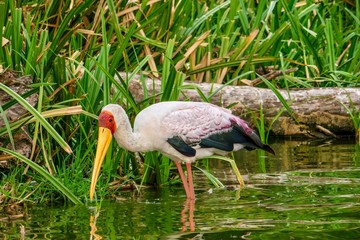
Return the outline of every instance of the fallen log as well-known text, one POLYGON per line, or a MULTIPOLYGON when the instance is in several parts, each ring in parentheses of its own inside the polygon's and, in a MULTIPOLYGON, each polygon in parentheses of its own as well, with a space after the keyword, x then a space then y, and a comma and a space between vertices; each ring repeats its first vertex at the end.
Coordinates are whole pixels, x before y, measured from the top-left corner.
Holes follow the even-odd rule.
MULTIPOLYGON (((27 157, 30 157, 32 148, 32 140, 27 130, 27 126, 22 126, 21 128, 13 131, 12 135, 16 148, 17 149, 13 149, 9 136, 6 134, 0 136, 0 147, 4 147, 15 151, 27 157)), ((14 71, 8 70, 0 74, 0 83, 1 83, 7 86, 15 92, 21 95, 31 90, 31 87, 27 86, 33 83, 33 80, 31 76, 26 76, 18 77, 14 71)), ((24 117, 27 112, 25 108, 18 103, 5 110, 5 115, 9 123, 14 122, 24 117)), ((0 152, 0 168, 9 168, 9 159, 13 159, 13 157, 0 152)), ((4 92, 5 91, 0 90, 0 105, 3 106, 7 103, 12 100, 12 97, 4 92)), ((38 99, 38 94, 33 94, 26 98, 30 105, 34 107, 37 103, 38 99)), ((4 119, 0 116, 0 127, 4 127, 5 125, 4 119)))
MULTIPOLYGON (((271 126, 271 134, 282 136, 304 136, 318 138, 334 137, 341 135, 353 135, 355 131, 353 123, 347 108, 355 113, 359 113, 360 99, 360 89, 356 88, 318 88, 304 89, 278 90, 291 108, 293 115, 284 109, 283 105, 273 91, 269 89, 258 88, 246 86, 225 86, 221 84, 202 83, 198 84, 191 82, 185 82, 185 87, 181 92, 180 100, 203 101, 195 88, 197 88, 206 96, 213 94, 210 100, 213 104, 219 105, 225 107, 231 106, 233 113, 248 121, 254 125, 254 121, 259 119, 262 111, 265 123, 268 128, 271 126), (192 89, 188 89, 190 85, 192 89), (278 116, 279 112, 283 112, 278 116)), ((129 90, 135 98, 138 103, 144 100, 144 92, 142 83, 135 77, 129 84, 129 90)), ((161 82, 157 80, 148 79, 145 80, 145 87, 147 88, 148 96, 159 96, 161 88, 161 82)))

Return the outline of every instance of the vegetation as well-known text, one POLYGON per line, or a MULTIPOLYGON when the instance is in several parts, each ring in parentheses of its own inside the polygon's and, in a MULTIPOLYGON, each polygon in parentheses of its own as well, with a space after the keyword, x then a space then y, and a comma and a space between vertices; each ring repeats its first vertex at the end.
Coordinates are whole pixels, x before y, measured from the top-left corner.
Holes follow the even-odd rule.
MULTIPOLYGON (((161 101, 176 100, 181 92, 182 81, 187 80, 237 84, 241 84, 239 77, 253 79, 259 77, 258 69, 267 70, 275 67, 285 73, 276 79, 263 82, 260 87, 284 88, 305 87, 358 86, 360 69, 360 0, 336 1, 226 1, 162 1, 154 0, 138 2, 85 0, 81 1, 0 1, 0 71, 14 70, 19 76, 32 75, 34 83, 30 92, 5 104, 1 103, 0 111, 3 118, 5 110, 18 102, 25 104, 23 98, 35 92, 39 95, 37 107, 26 106, 32 123, 28 124, 28 130, 33 140, 33 146, 30 159, 45 167, 47 172, 61 184, 57 186, 44 181, 39 172, 33 169, 22 175, 27 166, 21 165, 1 171, 1 186, 7 186, 0 189, 1 202, 26 201, 46 202, 51 199, 62 200, 68 191, 58 187, 62 185, 71 190, 71 194, 82 200, 87 199, 97 134, 96 116, 103 106, 111 102, 117 102, 125 106, 131 119, 142 109, 156 101, 150 93, 144 92, 145 100, 138 105, 128 91, 127 84, 135 74, 158 77, 162 82, 161 101), (63 110, 73 106, 82 106, 83 114, 70 115, 63 110), (60 111, 49 117, 43 116, 46 111, 60 111), (286 69, 297 67, 297 72, 287 74, 286 69), (119 71, 128 73, 125 78, 120 78, 119 71)), ((98 183, 97 193, 103 197, 110 181, 117 180, 123 184, 133 181, 144 184, 168 184, 171 179, 171 161, 157 153, 141 155, 141 162, 135 154, 124 151, 113 144, 106 158, 101 177, 98 183)), ((4 121, 5 125, 0 130, 1 135, 8 134, 12 147, 16 147, 12 137, 25 123, 23 118, 15 122, 4 121)), ((210 97, 203 94, 203 101, 209 101, 210 97)), ((11 94, 2 84, 0 89, 11 94)))

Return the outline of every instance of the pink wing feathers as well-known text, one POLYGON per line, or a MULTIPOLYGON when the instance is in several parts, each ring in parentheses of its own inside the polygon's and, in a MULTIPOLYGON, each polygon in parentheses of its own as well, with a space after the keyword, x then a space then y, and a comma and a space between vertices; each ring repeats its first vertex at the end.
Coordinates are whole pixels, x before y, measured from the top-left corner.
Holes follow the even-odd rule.
POLYGON ((263 144, 255 131, 247 125, 245 121, 231 114, 231 111, 211 104, 204 103, 178 109, 173 111, 163 118, 162 123, 162 127, 167 133, 167 142, 185 156, 195 156, 196 150, 192 147, 197 145, 203 148, 215 148, 224 151, 232 151, 234 148, 234 144, 240 144, 248 150, 259 148, 274 154, 274 151, 267 145, 263 144))
POLYGON ((181 137, 183 141, 190 145, 193 145, 199 143, 201 139, 205 138, 213 134, 223 132, 230 131, 232 127, 231 117, 234 117, 229 110, 218 107, 214 105, 208 104, 199 104, 199 105, 177 110, 172 112, 165 117, 162 122, 163 127, 167 132, 169 137, 176 136, 181 137))

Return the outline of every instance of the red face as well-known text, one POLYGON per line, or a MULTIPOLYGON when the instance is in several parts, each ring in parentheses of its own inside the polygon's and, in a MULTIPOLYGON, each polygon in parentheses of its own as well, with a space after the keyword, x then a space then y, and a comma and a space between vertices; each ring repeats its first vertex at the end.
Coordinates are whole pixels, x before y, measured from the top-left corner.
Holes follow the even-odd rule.
POLYGON ((113 114, 109 112, 105 111, 102 111, 99 116, 98 119, 98 123, 99 127, 102 127, 110 129, 111 133, 114 134, 116 129, 116 125, 113 114))

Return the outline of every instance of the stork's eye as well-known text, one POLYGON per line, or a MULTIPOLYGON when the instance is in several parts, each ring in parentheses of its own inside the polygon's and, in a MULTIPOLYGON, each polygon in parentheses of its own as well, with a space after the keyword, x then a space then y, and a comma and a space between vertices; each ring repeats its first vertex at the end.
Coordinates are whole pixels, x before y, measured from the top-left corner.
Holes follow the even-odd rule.
POLYGON ((98 124, 100 128, 101 127, 107 128, 111 130, 111 131, 113 135, 116 130, 116 125, 114 117, 112 114, 112 113, 106 111, 102 111, 99 116, 98 120, 98 124))

